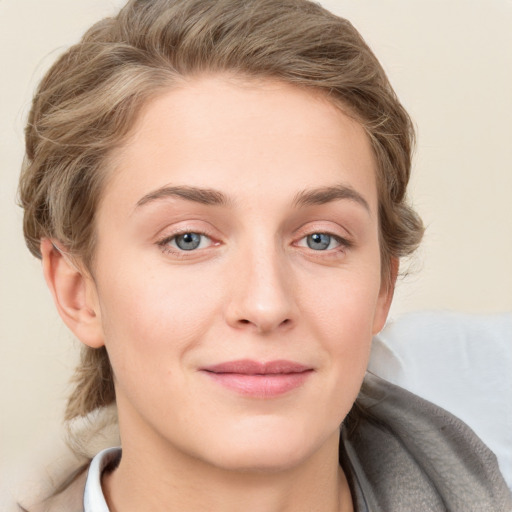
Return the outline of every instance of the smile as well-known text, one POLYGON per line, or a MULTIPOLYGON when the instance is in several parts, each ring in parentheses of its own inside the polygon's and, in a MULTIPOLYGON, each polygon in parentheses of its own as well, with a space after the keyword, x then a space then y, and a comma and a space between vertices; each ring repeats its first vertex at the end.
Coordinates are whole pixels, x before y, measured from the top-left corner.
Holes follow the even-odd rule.
POLYGON ((281 360, 262 363, 250 360, 239 360, 219 364, 200 369, 217 383, 242 395, 258 398, 272 398, 286 393, 301 386, 313 372, 313 368, 289 361, 281 360))

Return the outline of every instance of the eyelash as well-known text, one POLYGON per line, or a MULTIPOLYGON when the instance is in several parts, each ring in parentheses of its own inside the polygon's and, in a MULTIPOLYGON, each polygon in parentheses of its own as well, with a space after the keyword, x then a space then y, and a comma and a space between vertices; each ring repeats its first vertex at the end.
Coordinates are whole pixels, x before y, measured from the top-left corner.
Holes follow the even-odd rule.
MULTIPOLYGON (((322 235, 326 235, 337 242, 339 246, 344 248, 347 249, 351 248, 353 245, 353 243, 347 239, 331 233, 324 231, 314 231, 302 237, 300 240, 302 240, 306 239, 311 236, 319 234, 322 235)), ((315 251, 318 252, 323 252, 321 251, 315 251)))
POLYGON ((177 239, 179 237, 188 234, 195 234, 200 236, 205 237, 210 240, 212 245, 219 245, 219 242, 214 241, 212 235, 206 232, 195 229, 180 229, 170 235, 166 236, 156 243, 164 254, 171 254, 179 258, 184 258, 197 251, 197 249, 193 249, 188 251, 183 249, 176 248, 169 245, 172 241, 177 239))
POLYGON ((337 259, 345 256, 348 251, 353 248, 355 244, 350 240, 348 239, 321 229, 318 230, 310 231, 299 239, 294 245, 307 251, 308 257, 317 259, 321 261, 327 261, 330 259, 337 259), (310 248, 307 244, 307 238, 316 234, 326 235, 336 242, 339 246, 329 249, 317 250, 310 248))
MULTIPOLYGON (((317 257, 335 257, 343 254, 354 246, 353 242, 343 237, 327 231, 323 231, 319 229, 311 231, 303 235, 293 244, 297 247, 302 247, 309 250, 310 253, 317 257), (307 245, 307 238, 316 234, 325 235, 336 241, 339 245, 335 248, 322 250, 315 250, 307 245), (305 245, 299 245, 301 241, 305 241, 305 245)), ((156 243, 164 254, 170 254, 178 258, 186 258, 199 251, 200 247, 188 250, 173 247, 169 244, 179 237, 188 234, 195 234, 201 237, 206 237, 212 244, 202 250, 207 249, 212 246, 220 245, 220 242, 214 241, 212 235, 206 232, 195 229, 180 229, 174 233, 165 237, 156 243)))

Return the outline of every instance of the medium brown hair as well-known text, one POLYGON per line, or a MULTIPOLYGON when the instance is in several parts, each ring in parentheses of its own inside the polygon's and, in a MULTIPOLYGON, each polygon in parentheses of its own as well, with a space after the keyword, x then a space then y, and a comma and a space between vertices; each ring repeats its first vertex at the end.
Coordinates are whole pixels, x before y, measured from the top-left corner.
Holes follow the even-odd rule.
MULTIPOLYGON (((90 28, 80 41, 59 58, 43 79, 34 98, 26 130, 26 156, 20 182, 20 198, 24 211, 24 233, 30 251, 40 258, 40 240, 46 237, 52 238, 90 270, 94 256, 96 210, 106 180, 108 156, 127 139, 141 109, 149 100, 183 79, 206 73, 230 73, 246 78, 270 78, 322 92, 361 123, 370 139, 376 159, 379 200, 380 242, 384 282, 390 281, 391 260, 409 254, 419 245, 423 232, 422 222, 406 202, 406 188, 409 180, 414 132, 410 118, 398 100, 379 62, 359 34, 349 22, 306 0, 131 0, 116 17, 104 19, 90 28)), ((67 419, 86 414, 95 408, 115 401, 112 371, 105 348, 97 350, 84 347, 75 378, 75 389, 68 402, 67 419)))

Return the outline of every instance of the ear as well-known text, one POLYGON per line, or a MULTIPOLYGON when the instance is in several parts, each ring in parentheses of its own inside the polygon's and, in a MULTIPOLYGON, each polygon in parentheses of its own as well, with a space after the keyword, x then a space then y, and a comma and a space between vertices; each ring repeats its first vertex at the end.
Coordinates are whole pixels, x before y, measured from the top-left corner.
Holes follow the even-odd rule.
POLYGON ((381 286, 375 312, 373 328, 373 333, 374 335, 381 331, 385 325, 392 301, 399 269, 399 258, 391 258, 389 266, 389 279, 387 280, 382 279, 381 286))
POLYGON ((53 298, 59 314, 64 322, 80 341, 92 348, 98 348, 104 345, 104 340, 97 292, 95 284, 88 272, 79 269, 64 252, 57 247, 51 239, 42 239, 40 247, 41 251, 44 276, 53 298))

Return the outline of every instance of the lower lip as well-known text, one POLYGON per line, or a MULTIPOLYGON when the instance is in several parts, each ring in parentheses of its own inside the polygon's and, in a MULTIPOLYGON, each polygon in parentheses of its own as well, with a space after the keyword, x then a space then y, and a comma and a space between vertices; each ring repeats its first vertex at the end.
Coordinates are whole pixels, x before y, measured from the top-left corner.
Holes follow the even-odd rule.
POLYGON ((258 398, 270 398, 282 395, 299 387, 305 382, 312 373, 312 370, 302 372, 282 374, 249 375, 245 374, 204 372, 213 380, 227 388, 233 390, 242 395, 258 398))

